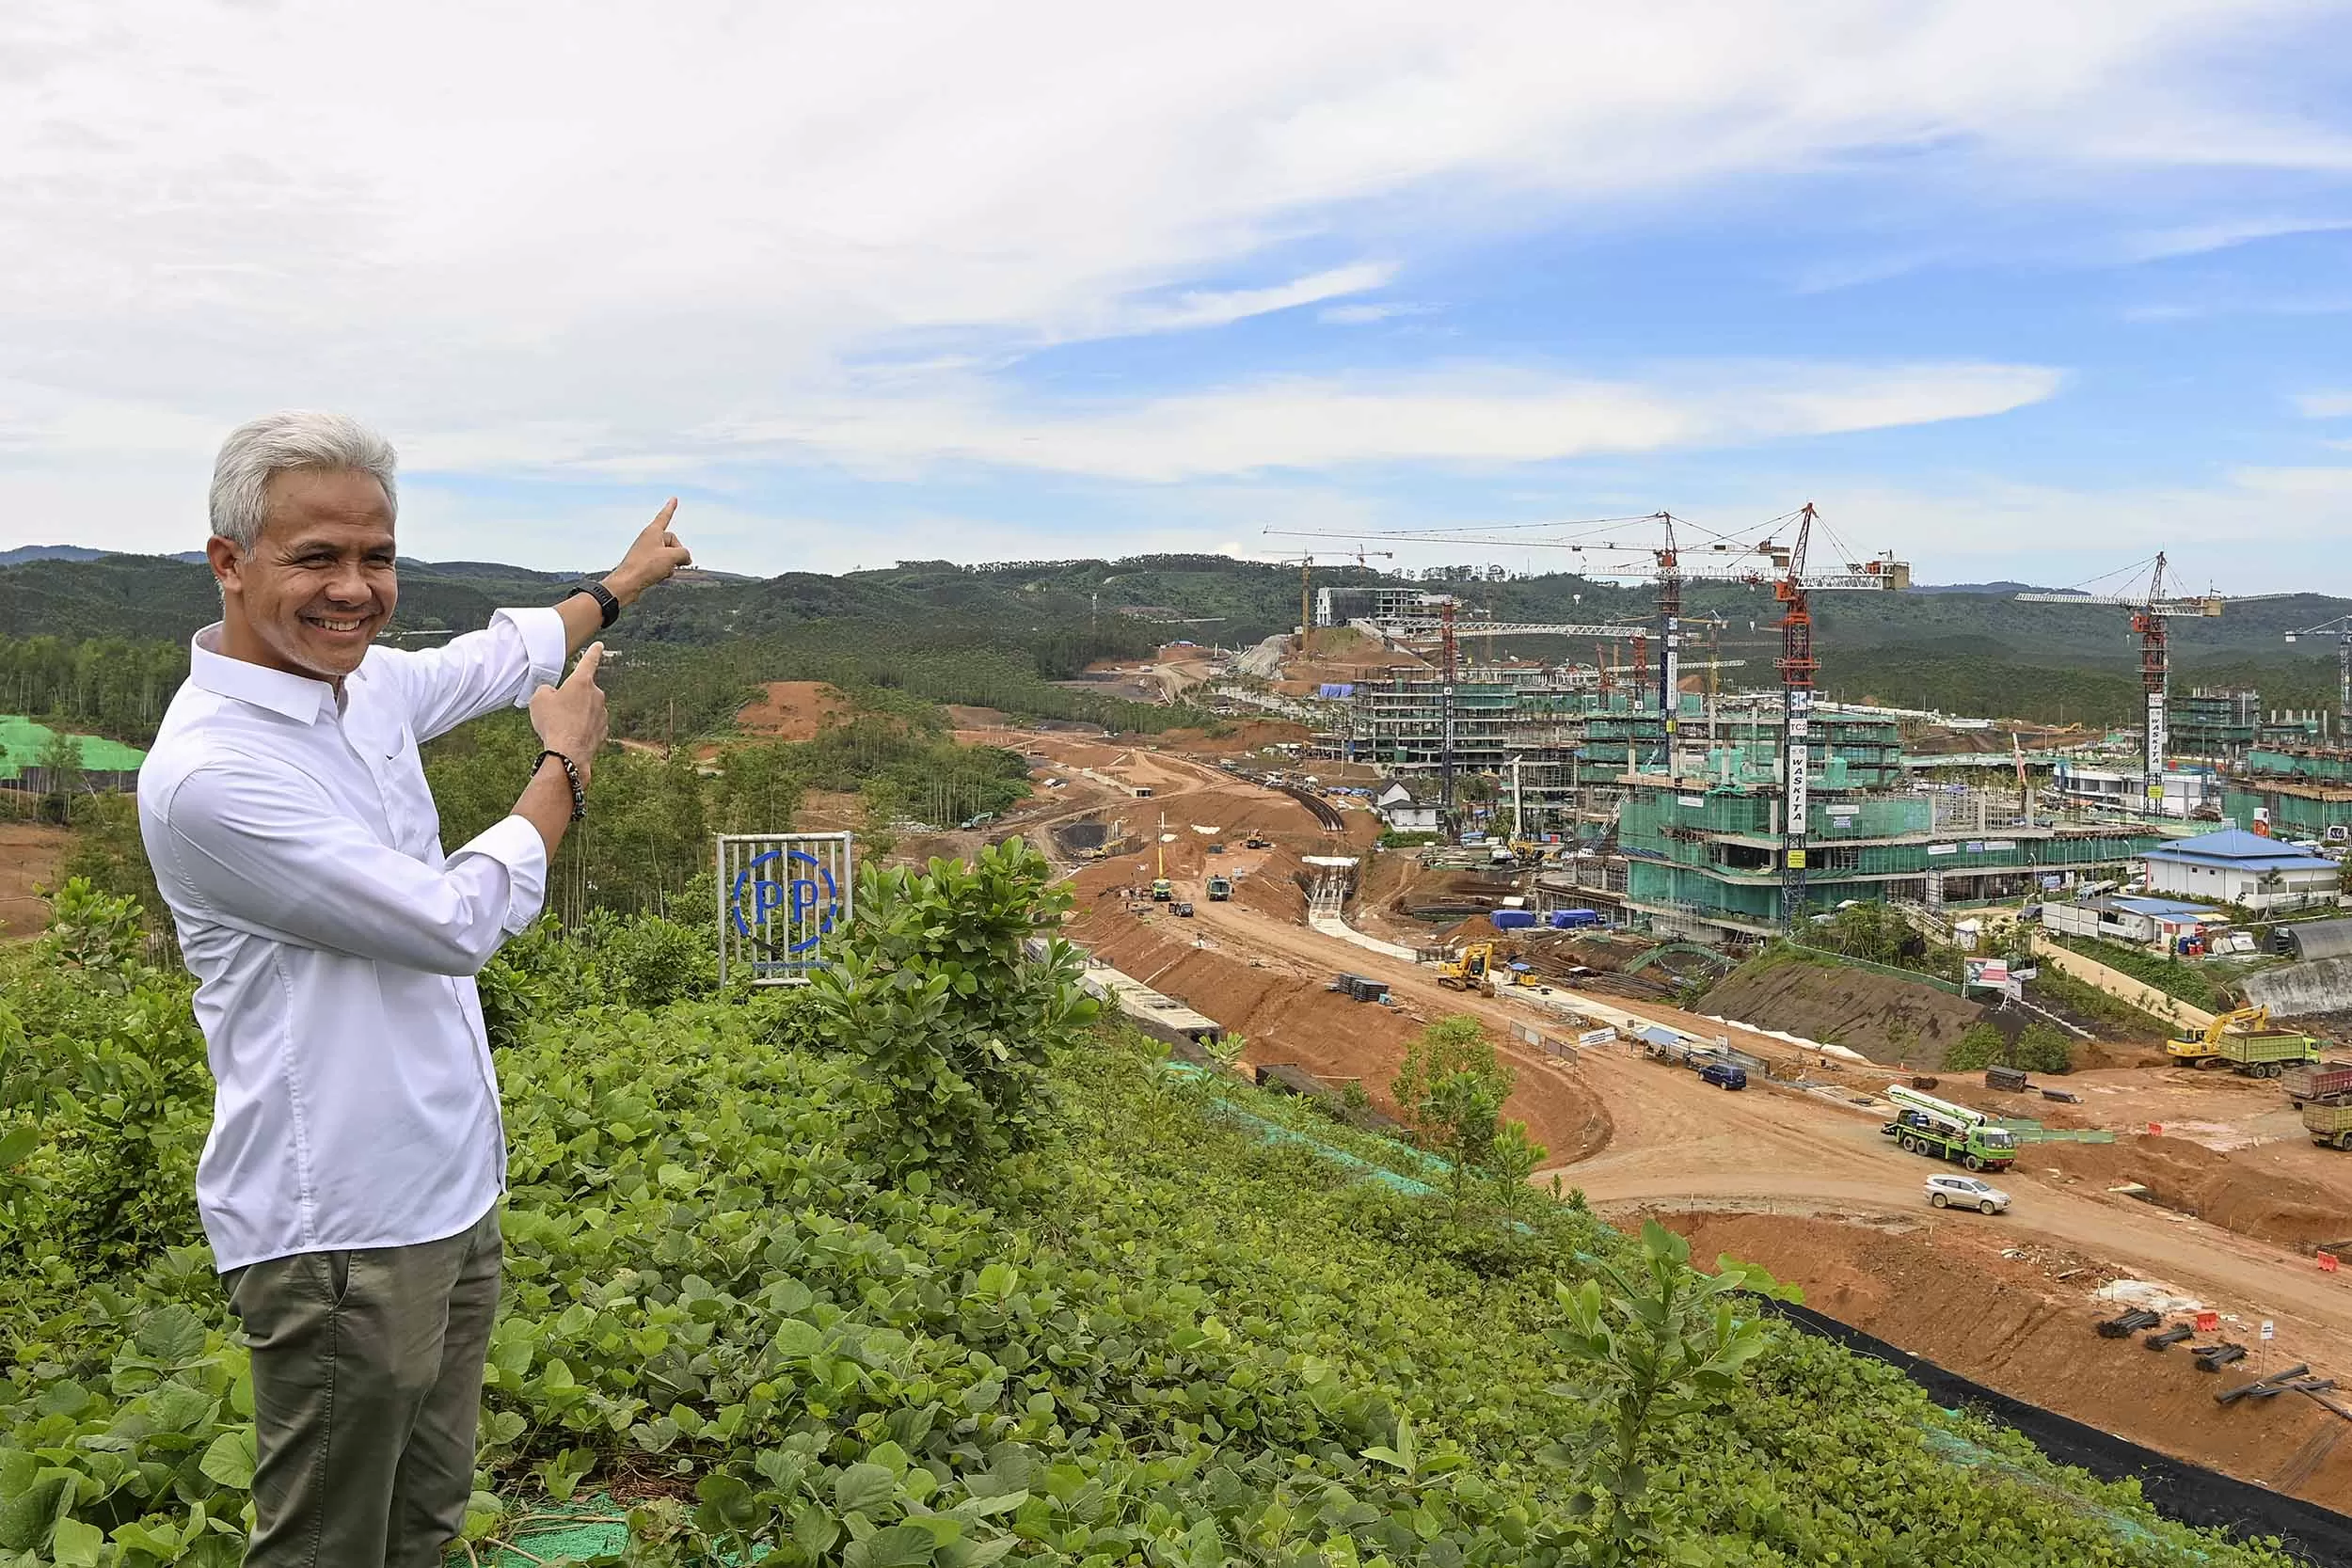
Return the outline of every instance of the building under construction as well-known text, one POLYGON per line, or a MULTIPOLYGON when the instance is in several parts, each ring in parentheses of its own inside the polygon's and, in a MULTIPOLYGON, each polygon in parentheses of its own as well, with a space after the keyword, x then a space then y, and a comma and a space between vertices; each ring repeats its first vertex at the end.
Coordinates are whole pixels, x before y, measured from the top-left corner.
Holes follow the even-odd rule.
POLYGON ((2316 746, 2265 745, 2251 749, 2241 771, 2227 782, 2223 815, 2238 827, 2266 832, 2277 837, 2341 843, 2352 838, 2352 750, 2316 746))
POLYGON ((1680 773, 1634 771, 1623 777, 1616 847, 1626 862, 1624 905, 1659 927, 1711 936, 1772 933, 1808 911, 1830 909, 1848 899, 1881 899, 1939 908, 2017 900, 2117 869, 2160 840, 2153 829, 2073 822, 2038 809, 2031 795, 1949 785, 1901 788, 1903 752, 1894 721, 1817 712, 1811 721, 1818 764, 1808 780, 1809 825, 1804 909, 1791 910, 1782 867, 1787 794, 1779 777, 1779 714, 1761 713, 1755 739, 1727 738, 1683 754, 1680 773))

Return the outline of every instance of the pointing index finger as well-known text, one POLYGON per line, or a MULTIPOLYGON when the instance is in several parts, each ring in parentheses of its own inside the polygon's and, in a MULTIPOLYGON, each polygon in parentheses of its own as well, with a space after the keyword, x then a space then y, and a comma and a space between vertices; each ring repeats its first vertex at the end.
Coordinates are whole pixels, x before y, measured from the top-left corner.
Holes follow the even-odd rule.
POLYGON ((591 643, 581 656, 573 673, 573 680, 584 679, 593 682, 600 666, 605 650, 601 640, 591 643))

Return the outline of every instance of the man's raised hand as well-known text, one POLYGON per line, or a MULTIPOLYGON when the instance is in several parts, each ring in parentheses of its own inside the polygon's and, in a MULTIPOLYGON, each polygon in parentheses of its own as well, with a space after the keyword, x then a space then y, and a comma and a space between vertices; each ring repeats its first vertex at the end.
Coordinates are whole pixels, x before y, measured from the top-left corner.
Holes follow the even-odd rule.
POLYGON ((670 529, 678 502, 672 497, 634 540, 621 564, 605 579, 604 586, 626 607, 648 587, 670 578, 676 570, 691 564, 691 554, 670 529))
POLYGON ((607 736, 606 698, 596 681, 605 649, 599 641, 586 648, 570 675, 561 685, 542 687, 532 695, 529 707, 532 721, 546 748, 562 753, 585 774, 607 736))

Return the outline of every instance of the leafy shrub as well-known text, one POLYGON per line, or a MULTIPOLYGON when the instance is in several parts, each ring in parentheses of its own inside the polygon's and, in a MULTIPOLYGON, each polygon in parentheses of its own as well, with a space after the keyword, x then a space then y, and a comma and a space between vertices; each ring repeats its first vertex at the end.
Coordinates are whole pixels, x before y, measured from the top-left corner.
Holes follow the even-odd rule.
POLYGON ((630 1005, 653 1010, 682 999, 711 995, 718 987, 716 946, 713 935, 660 916, 642 916, 612 935, 606 950, 607 964, 616 978, 618 994, 630 1005))
POLYGON ((2226 1011, 2233 1004, 2198 964, 2095 938, 2061 934, 2055 939, 2067 947, 2204 1011, 2226 1011))
POLYGON ((1971 1025, 1946 1053, 1943 1069, 1958 1072, 2002 1065, 2042 1073, 2064 1073, 2073 1066, 2073 1041, 2064 1032, 2045 1022, 2037 1020, 2027 1024, 2013 1040, 1987 1022, 1971 1025))
POLYGON ((194 1164, 209 1124, 210 1099, 203 1043, 186 1006, 183 987, 144 964, 143 917, 133 901, 102 894, 75 878, 55 895, 52 927, 0 973, 0 1142, 17 1171, 0 1182, 0 1257, 29 1272, 83 1272, 143 1263, 192 1231, 194 1164))
POLYGON ((1547 1454, 1579 1471, 1583 1482, 1572 1502, 1598 1508, 1603 1532, 1589 1560, 1597 1567, 1663 1560, 1672 1548, 1655 1526, 1647 1460, 1661 1428, 1679 1415, 1700 1416, 1738 1388, 1740 1370, 1765 1354, 1769 1342, 1761 1318, 1735 1299, 1741 1293, 1795 1296, 1760 1268, 1722 1258, 1712 1276, 1691 1268, 1689 1243, 1652 1218, 1644 1221, 1639 1254, 1622 1266, 1607 1262, 1579 1285, 1554 1287, 1566 1323, 1551 1332, 1552 1341, 1588 1381, 1553 1387, 1560 1397, 1597 1403, 1602 1416, 1580 1438, 1547 1454))
POLYGON ((2026 1026, 2015 1042, 2010 1059, 2011 1065, 2033 1072, 2062 1073, 2072 1070, 2074 1043, 2064 1032, 2045 1022, 2036 1021, 2026 1026))
POLYGON ((1947 1051, 1942 1065, 1943 1069, 1956 1072, 1976 1070, 2003 1062, 2009 1048, 2009 1039, 1997 1027, 1988 1022, 1979 1022, 1969 1026, 1955 1044, 1947 1051))
POLYGON ((1025 840, 1009 839, 967 863, 934 859, 924 872, 866 865, 860 876, 853 921, 834 962, 817 972, 810 989, 828 1040, 855 1058, 881 1099, 866 1119, 867 1151, 894 1174, 933 1169, 955 1180, 979 1176, 1037 1142, 1048 1123, 1044 1070, 1051 1054, 1096 1017, 1096 1003, 1076 987, 1080 959, 1059 937, 1043 938, 1034 957, 1025 949, 1037 924, 1057 921, 1070 895, 1051 886, 1050 865, 1025 840))

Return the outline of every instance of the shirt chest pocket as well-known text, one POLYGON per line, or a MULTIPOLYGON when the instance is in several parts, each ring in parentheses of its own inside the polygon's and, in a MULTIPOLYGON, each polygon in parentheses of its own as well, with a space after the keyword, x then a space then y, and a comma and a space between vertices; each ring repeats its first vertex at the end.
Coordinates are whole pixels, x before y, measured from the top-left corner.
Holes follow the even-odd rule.
POLYGON ((438 815, 424 778, 419 749, 413 733, 404 724, 385 735, 373 761, 395 848, 420 859, 434 858, 438 847, 438 815))

